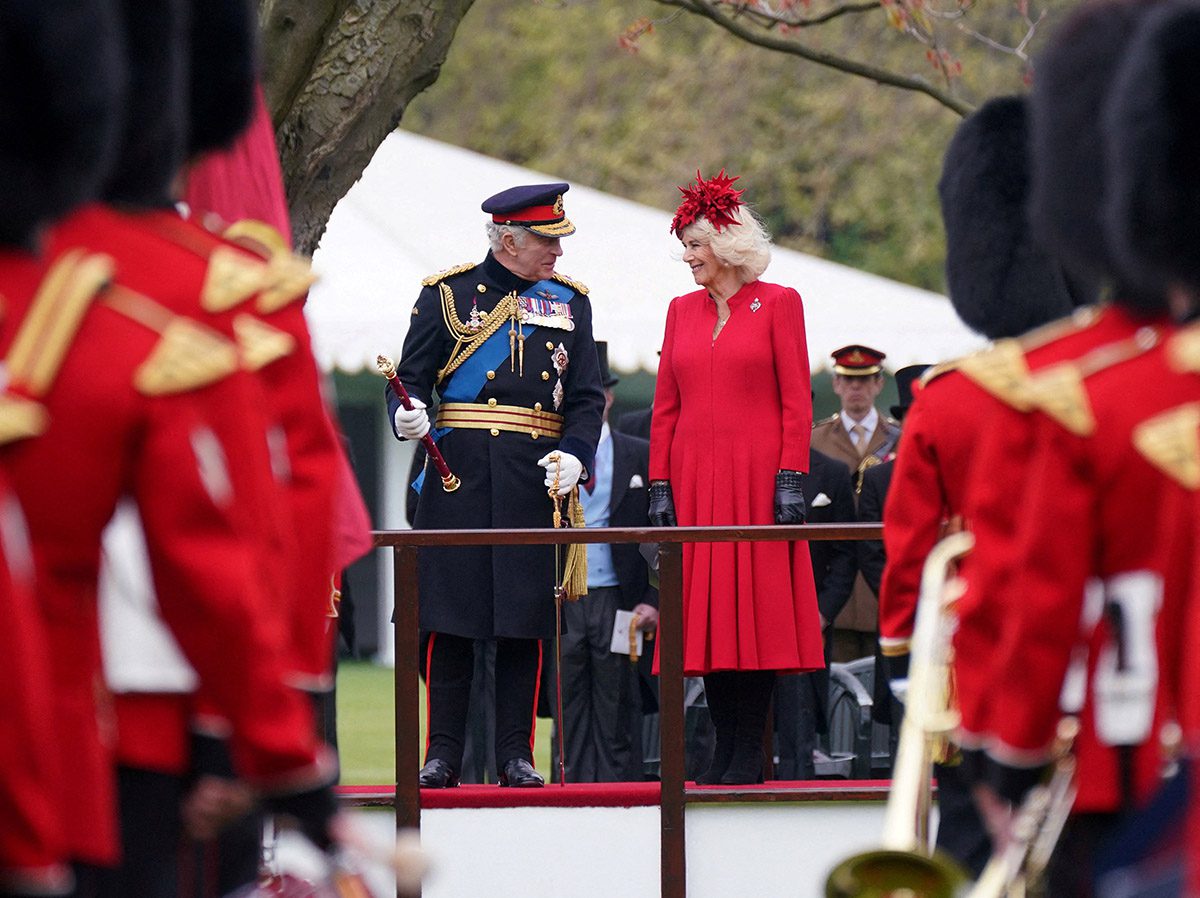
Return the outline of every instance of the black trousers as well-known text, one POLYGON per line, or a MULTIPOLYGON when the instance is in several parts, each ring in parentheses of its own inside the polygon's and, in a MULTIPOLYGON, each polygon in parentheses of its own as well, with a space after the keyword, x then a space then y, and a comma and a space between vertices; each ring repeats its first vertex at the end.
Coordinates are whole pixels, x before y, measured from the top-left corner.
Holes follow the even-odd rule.
POLYGON ((817 673, 780 675, 776 680, 774 698, 776 744, 779 762, 775 770, 775 780, 815 780, 814 753, 817 747, 818 715, 819 709, 813 681, 817 673))
MULTIPOLYGON (((619 608, 620 590, 616 587, 590 587, 587 595, 574 602, 565 603, 562 611, 567 631, 562 638, 563 719, 556 728, 556 737, 564 740, 567 782, 625 782, 642 780, 642 759, 640 734, 636 740, 632 731, 635 715, 640 719, 640 696, 636 677, 638 672, 629 655, 610 652, 614 617, 619 608)), ((553 641, 547 643, 553 653, 553 641)))
MULTIPOLYGON (((475 640, 444 633, 424 633, 422 637, 422 652, 425 664, 429 722, 426 762, 439 758, 457 771, 461 771, 475 660, 475 640)), ((495 698, 496 720, 495 755, 499 768, 517 758, 533 762, 532 745, 542 653, 540 640, 498 639, 496 643, 495 698)))

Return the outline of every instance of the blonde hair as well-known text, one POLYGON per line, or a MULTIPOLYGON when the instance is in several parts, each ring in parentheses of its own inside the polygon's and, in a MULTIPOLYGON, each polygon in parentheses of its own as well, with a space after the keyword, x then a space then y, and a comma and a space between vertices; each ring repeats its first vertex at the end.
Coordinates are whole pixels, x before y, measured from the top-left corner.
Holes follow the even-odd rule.
POLYGON ((719 231, 704 217, 698 218, 684 229, 679 239, 694 238, 709 245, 715 257, 720 261, 733 267, 744 284, 759 279, 768 266, 771 258, 771 238, 762 220, 746 206, 741 205, 731 213, 737 223, 728 225, 719 231))

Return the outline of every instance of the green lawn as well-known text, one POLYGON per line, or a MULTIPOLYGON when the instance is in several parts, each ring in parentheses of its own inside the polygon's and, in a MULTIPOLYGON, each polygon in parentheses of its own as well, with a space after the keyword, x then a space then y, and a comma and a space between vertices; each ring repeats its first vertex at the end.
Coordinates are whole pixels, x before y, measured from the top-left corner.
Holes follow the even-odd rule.
MULTIPOLYGON (((343 662, 339 665, 337 688, 338 720, 338 737, 341 767, 341 782, 347 784, 390 784, 394 782, 394 702, 393 669, 362 661, 343 662)), ((534 762, 538 770, 549 780, 550 764, 550 720, 538 718, 534 762)), ((420 721, 422 730, 412 736, 424 744, 424 712, 425 698, 423 684, 414 684, 413 688, 419 690, 421 706, 420 721)))

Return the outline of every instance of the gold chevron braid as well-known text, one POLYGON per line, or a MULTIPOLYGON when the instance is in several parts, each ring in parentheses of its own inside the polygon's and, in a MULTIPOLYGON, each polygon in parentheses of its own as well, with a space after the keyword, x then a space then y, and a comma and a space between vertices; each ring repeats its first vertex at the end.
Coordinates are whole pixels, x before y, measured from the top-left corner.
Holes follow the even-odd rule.
POLYGON ((147 396, 176 394, 211 384, 237 371, 239 364, 237 346, 217 332, 200 323, 176 314, 152 299, 120 285, 115 285, 106 296, 104 303, 117 312, 158 334, 161 338, 133 375, 135 389, 147 396))
POLYGON ((1141 422, 1133 429, 1132 440, 1135 448, 1152 464, 1190 490, 1200 489, 1200 403, 1188 403, 1141 422))
POLYGON ((14 341, 6 361, 11 379, 35 397, 45 395, 62 365, 69 347, 92 300, 111 279, 116 265, 110 257, 72 249, 54 262, 41 283, 14 341))
POLYGON ((233 328, 245 367, 252 371, 258 371, 276 360, 290 355, 296 346, 296 339, 290 334, 274 327, 247 314, 240 314, 233 320, 233 328))

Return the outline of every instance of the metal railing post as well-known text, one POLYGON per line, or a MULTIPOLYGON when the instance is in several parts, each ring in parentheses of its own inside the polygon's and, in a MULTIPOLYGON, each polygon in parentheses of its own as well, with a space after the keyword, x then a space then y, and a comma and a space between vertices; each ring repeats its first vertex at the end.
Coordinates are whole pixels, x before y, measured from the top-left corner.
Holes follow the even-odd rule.
POLYGON ((393 554, 395 608, 394 612, 395 644, 394 689, 395 753, 395 814, 397 831, 420 827, 420 797, 417 775, 420 766, 418 682, 420 665, 417 561, 418 549, 411 545, 397 545, 393 554))
POLYGON ((686 796, 685 716, 683 677, 682 590, 682 545, 678 543, 661 543, 659 547, 659 689, 661 786, 660 809, 661 833, 661 898, 686 898, 685 812, 686 796))

